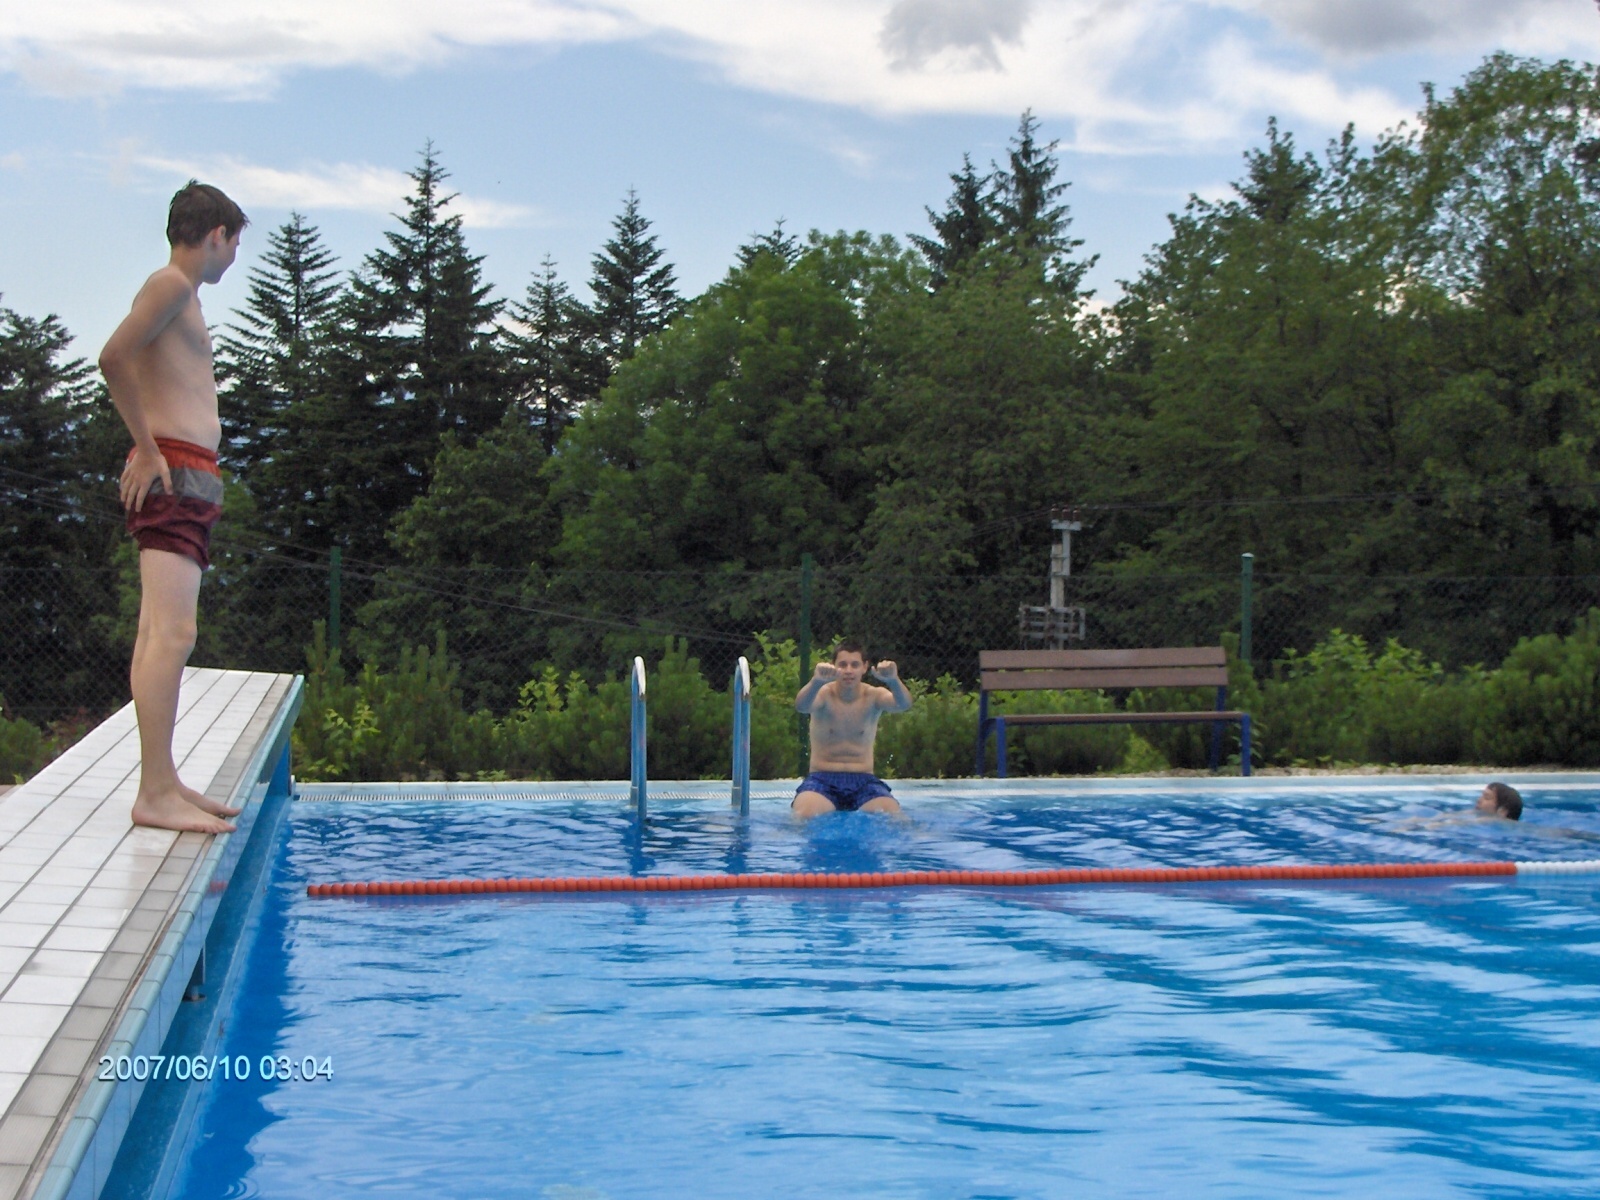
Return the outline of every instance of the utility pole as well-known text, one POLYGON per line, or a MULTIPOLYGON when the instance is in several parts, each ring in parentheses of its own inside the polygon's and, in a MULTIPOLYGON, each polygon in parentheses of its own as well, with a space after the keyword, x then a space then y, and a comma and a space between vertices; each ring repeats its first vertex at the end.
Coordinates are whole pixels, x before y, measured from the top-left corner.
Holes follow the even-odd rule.
POLYGON ((342 549, 336 546, 331 549, 329 563, 329 618, 327 632, 327 644, 330 651, 338 651, 341 645, 342 573, 342 549))
POLYGON ((1019 634, 1023 648, 1046 646, 1055 649, 1064 649, 1068 641, 1080 641, 1086 638, 1086 614, 1082 606, 1068 605, 1068 585, 1071 575, 1071 535, 1082 530, 1081 511, 1075 507, 1063 507, 1050 510, 1050 527, 1061 539, 1050 548, 1049 606, 1019 606, 1019 634))
POLYGON ((1066 609, 1066 585, 1071 573, 1071 533, 1082 531, 1082 524, 1076 508, 1051 510, 1051 529, 1061 534, 1061 544, 1052 547, 1050 581, 1050 608, 1058 610, 1066 609))
POLYGON ((1254 555, 1250 552, 1244 552, 1241 556, 1241 625, 1239 649, 1239 658, 1249 665, 1252 659, 1253 575, 1254 555))
MULTIPOLYGON (((803 689, 812 677, 812 639, 811 628, 812 586, 815 563, 811 553, 804 553, 801 560, 800 601, 797 634, 799 665, 799 687, 803 689)), ((797 737, 796 754, 797 772, 803 779, 809 770, 809 716, 796 712, 796 731, 797 737)))

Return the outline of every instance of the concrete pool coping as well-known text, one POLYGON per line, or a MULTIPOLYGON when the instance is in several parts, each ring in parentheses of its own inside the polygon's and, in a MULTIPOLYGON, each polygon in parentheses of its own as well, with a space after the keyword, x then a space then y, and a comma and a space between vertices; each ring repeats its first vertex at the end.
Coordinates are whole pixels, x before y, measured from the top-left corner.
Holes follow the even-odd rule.
POLYGON ((0 1197, 95 1197, 101 1190, 144 1084, 97 1079, 101 1058, 157 1054, 199 962, 213 915, 271 786, 287 791, 287 741, 304 686, 298 676, 193 668, 185 672, 173 749, 186 782, 212 797, 242 807, 238 834, 214 836, 134 827, 127 816, 138 781, 139 748, 131 704, 109 718, 32 779, 0 796, 0 1057, 0 1197))

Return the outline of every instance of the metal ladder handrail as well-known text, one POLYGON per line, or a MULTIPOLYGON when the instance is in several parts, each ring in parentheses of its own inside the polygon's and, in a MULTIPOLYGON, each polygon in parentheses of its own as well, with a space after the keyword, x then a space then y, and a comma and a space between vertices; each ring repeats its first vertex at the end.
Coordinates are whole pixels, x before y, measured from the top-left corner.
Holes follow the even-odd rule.
POLYGON ((732 804, 742 817, 749 814, 750 786, 751 720, 751 676, 747 659, 742 655, 735 666, 731 687, 733 702, 732 748, 732 804))
POLYGON ((630 760, 631 774, 630 801, 641 821, 646 817, 647 805, 646 675, 643 657, 634 657, 630 678, 630 760))

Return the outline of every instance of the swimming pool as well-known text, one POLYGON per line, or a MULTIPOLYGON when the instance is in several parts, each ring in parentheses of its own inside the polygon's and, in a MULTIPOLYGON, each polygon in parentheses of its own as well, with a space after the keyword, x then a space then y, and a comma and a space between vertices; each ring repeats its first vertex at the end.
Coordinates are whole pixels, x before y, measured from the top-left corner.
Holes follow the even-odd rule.
POLYGON ((1414 1197, 1600 1195, 1600 879, 1523 880, 632 896, 309 899, 307 883, 334 879, 821 870, 1020 869, 1037 866, 1591 858, 1600 835, 1600 793, 1530 789, 1526 822, 1420 827, 1434 794, 1394 785, 1272 795, 1256 791, 1090 796, 955 786, 902 789, 910 821, 842 814, 797 827, 776 796, 757 799, 743 824, 728 814, 724 787, 692 800, 661 797, 643 834, 618 802, 512 798, 486 790, 459 800, 303 800, 293 806, 222 1045, 232 1060, 330 1063, 333 1079, 207 1082, 177 1196, 910 1197, 1385 1195, 1414 1197))

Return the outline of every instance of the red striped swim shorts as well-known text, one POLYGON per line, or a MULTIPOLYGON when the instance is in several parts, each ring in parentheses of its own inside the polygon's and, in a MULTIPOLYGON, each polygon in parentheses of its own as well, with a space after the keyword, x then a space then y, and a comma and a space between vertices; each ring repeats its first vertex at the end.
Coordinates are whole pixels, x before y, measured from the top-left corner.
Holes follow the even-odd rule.
POLYGON ((167 493, 158 477, 154 482, 139 511, 126 510, 126 526, 141 550, 150 549, 180 554, 196 562, 203 570, 209 566, 209 534, 222 512, 223 487, 216 452, 185 441, 157 437, 156 443, 167 463, 173 487, 172 495, 167 493))

